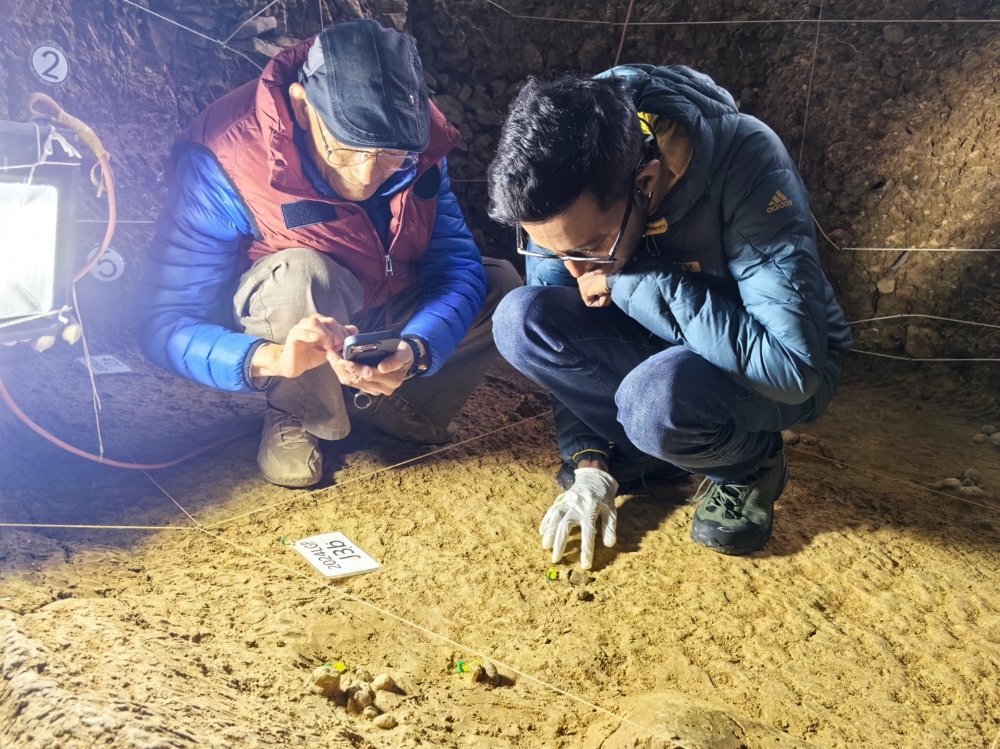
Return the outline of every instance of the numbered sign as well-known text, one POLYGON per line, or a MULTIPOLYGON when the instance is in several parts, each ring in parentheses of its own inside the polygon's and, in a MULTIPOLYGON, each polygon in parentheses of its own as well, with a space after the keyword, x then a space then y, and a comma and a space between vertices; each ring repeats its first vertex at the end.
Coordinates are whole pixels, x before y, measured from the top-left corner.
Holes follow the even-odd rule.
POLYGON ((293 547, 315 568, 327 578, 341 578, 369 572, 380 569, 381 565, 340 532, 332 532, 309 537, 296 542, 293 547))
MULTIPOLYGON (((108 247, 104 254, 95 266, 90 272, 91 275, 99 280, 107 282, 114 281, 121 277, 125 270, 126 263, 124 257, 114 247, 108 247)), ((100 246, 96 246, 87 254, 87 261, 89 262, 99 250, 100 246)))
POLYGON ((53 85, 59 85, 65 81, 69 73, 69 65, 67 56, 63 50, 51 43, 45 43, 35 46, 31 53, 30 62, 33 71, 38 78, 44 82, 53 85))

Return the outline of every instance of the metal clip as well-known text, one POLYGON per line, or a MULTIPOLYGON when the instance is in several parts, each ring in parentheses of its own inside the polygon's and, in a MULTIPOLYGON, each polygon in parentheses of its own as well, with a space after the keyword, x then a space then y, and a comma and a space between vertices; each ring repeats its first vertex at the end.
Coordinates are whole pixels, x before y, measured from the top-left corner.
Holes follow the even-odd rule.
POLYGON ((356 407, 361 410, 365 410, 371 406, 373 402, 372 396, 359 390, 354 390, 353 400, 356 407))

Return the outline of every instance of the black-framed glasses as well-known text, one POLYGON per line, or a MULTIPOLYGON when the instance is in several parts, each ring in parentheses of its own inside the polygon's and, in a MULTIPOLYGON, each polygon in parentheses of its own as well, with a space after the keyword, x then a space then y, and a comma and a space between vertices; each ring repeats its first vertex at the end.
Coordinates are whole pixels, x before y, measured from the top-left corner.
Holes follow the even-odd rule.
POLYGON ((327 140, 321 123, 317 123, 327 162, 332 166, 339 167, 352 167, 362 164, 370 158, 375 157, 378 168, 386 173, 390 173, 410 169, 416 164, 420 154, 413 152, 382 150, 373 151, 341 147, 331 148, 327 140))
MULTIPOLYGON (((630 189, 625 212, 616 238, 608 254, 599 256, 589 256, 573 254, 540 253, 527 250, 525 240, 526 232, 522 225, 518 224, 516 228, 517 236, 517 253, 524 256, 558 260, 565 262, 570 261, 600 264, 611 264, 615 262, 615 256, 623 239, 633 209, 635 191, 630 189)), ((641 163, 636 172, 641 167, 641 163)))

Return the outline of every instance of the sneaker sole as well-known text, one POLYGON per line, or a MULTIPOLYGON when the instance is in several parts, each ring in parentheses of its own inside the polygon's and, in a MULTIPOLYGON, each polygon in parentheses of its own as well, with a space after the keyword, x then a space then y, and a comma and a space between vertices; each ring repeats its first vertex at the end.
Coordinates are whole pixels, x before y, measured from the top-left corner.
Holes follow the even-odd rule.
POLYGON ((267 475, 262 469, 261 474, 265 479, 270 484, 287 488, 303 488, 315 485, 320 482, 322 478, 322 474, 314 479, 310 477, 295 481, 291 480, 279 480, 267 475))
MULTIPOLYGON (((771 537, 773 529, 773 511, 771 519, 762 536, 750 543, 739 546, 725 546, 707 543, 695 538, 692 528, 691 541, 697 545, 722 554, 732 556, 740 556, 752 553, 763 548, 771 537)), ((788 467, 786 463, 780 488, 774 502, 780 498, 787 484, 789 477, 788 467)))
POLYGON ((703 542, 697 539, 692 535, 692 541, 694 544, 718 553, 731 556, 741 556, 749 554, 761 549, 766 545, 772 534, 773 522, 766 528, 762 537, 754 542, 740 546, 723 546, 703 542))

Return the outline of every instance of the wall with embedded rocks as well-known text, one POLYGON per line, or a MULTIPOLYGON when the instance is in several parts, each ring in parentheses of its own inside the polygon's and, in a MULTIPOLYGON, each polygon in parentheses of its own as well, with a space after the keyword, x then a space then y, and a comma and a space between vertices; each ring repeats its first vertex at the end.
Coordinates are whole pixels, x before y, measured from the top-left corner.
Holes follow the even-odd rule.
MULTIPOLYGON (((1000 11, 987 0, 836 0, 824 2, 824 24, 816 29, 820 2, 708 0, 696 4, 672 0, 664 3, 637 2, 622 54, 622 62, 683 63, 704 71, 732 92, 743 110, 770 123, 801 163, 817 219, 831 241, 821 241, 821 257, 851 320, 916 312, 1000 324, 997 254, 905 252, 906 248, 1000 247, 1000 171, 998 97, 1000 42, 997 25, 969 23, 845 23, 842 19, 996 19, 1000 11), (802 19, 799 23, 699 25, 695 22, 741 19, 802 19), (848 252, 834 247, 899 248, 883 252, 848 252)), ((22 119, 26 95, 39 86, 24 62, 33 44, 52 39, 69 52, 73 68, 69 81, 56 92, 66 107, 92 123, 114 154, 121 190, 120 218, 141 221, 154 217, 165 189, 162 163, 171 143, 198 111, 233 87, 255 76, 272 54, 317 32, 323 24, 365 15, 412 34, 417 41, 434 101, 464 136, 450 161, 455 190, 485 253, 512 258, 513 232, 493 225, 485 215, 485 174, 507 105, 527 76, 575 70, 595 72, 610 66, 617 50, 627 2, 550 4, 521 0, 510 9, 537 19, 519 19, 483 0, 280 0, 234 34, 241 23, 266 5, 262 0, 142 0, 160 19, 122 0, 84 5, 58 0, 49 6, 6 3, 0 11, 0 117, 22 119), (212 40, 230 38, 228 50, 212 40), (604 23, 571 23, 558 18, 604 23)), ((858 326, 858 347, 921 358, 998 355, 995 331, 905 318, 858 326)), ((93 305, 119 311, 132 294, 151 228, 144 224, 122 224, 116 242, 130 265, 113 288, 86 282, 80 290, 93 305)), ((81 248, 97 243, 99 224, 80 224, 81 248)), ((104 206, 88 195, 81 216, 99 220, 104 206)), ((995 387, 992 374, 962 369, 969 381, 995 387)))

